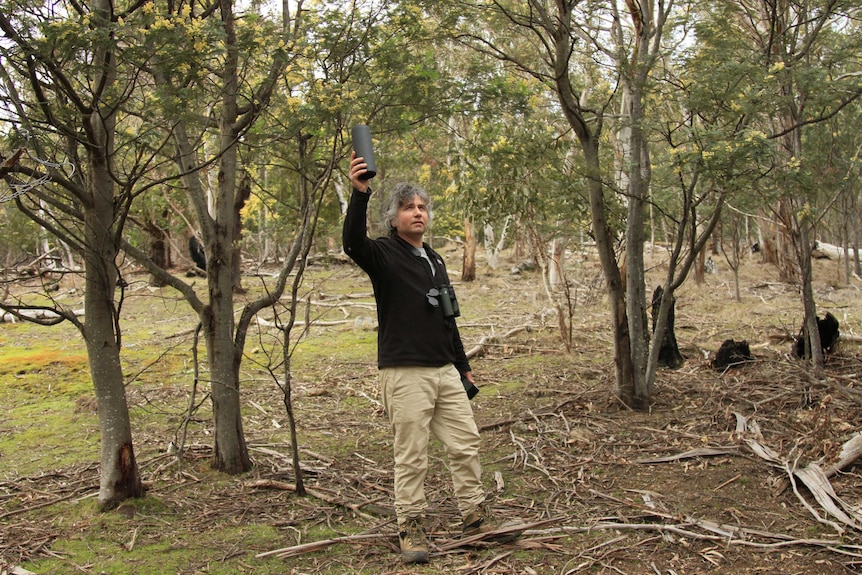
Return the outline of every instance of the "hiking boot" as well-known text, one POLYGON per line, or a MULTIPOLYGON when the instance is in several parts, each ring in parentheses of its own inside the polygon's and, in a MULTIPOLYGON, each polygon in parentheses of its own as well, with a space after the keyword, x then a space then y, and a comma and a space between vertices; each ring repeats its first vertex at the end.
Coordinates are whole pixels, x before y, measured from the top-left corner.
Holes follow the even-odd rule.
MULTIPOLYGON (((463 536, 467 537, 515 527, 520 523, 516 521, 512 521, 500 522, 494 517, 488 502, 484 502, 467 514, 463 519, 462 526, 463 536)), ((509 543, 519 538, 524 530, 514 529, 509 532, 491 535, 482 540, 499 543, 509 543)))
POLYGON ((399 525, 399 537, 402 561, 405 563, 428 563, 428 543, 424 527, 422 524, 422 518, 416 517, 409 517, 403 524, 399 525))

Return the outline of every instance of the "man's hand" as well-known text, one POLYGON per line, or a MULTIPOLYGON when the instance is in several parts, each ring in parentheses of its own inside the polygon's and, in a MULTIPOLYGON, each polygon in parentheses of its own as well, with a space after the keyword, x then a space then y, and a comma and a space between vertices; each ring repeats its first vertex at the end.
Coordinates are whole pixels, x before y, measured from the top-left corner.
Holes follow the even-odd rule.
POLYGON ((360 192, 368 193, 370 186, 370 180, 366 180, 360 179, 360 176, 367 172, 367 165, 362 157, 357 157, 355 151, 352 150, 349 174, 349 179, 354 189, 360 192))

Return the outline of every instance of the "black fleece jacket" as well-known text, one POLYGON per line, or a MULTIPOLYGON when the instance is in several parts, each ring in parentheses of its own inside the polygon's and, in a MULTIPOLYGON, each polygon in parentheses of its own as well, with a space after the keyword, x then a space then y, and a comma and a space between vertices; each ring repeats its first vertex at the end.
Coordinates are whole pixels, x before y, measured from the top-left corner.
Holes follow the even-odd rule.
POLYGON ((432 275, 428 262, 409 243, 398 237, 383 237, 373 240, 367 236, 366 215, 370 194, 353 190, 349 203, 343 229, 343 244, 345 252, 370 276, 376 300, 379 327, 378 340, 378 368, 415 366, 440 367, 452 362, 461 374, 471 370, 455 320, 444 320, 442 306, 435 307, 429 303, 426 295, 430 289, 450 283, 442 258, 425 243, 424 248, 435 266, 436 275, 432 275))

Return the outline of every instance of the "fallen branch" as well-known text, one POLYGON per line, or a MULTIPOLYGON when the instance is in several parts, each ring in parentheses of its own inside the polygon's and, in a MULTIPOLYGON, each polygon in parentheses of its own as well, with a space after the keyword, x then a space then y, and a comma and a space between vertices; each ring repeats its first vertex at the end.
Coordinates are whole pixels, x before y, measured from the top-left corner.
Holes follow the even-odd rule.
POLYGON ((704 448, 697 448, 678 454, 660 457, 640 459, 633 462, 640 464, 647 464, 671 462, 700 457, 704 457, 722 455, 739 455, 739 449, 735 447, 706 447, 704 448))
POLYGON ((856 557, 862 557, 862 545, 849 544, 839 539, 800 539, 786 534, 769 532, 758 529, 720 523, 691 516, 683 516, 681 524, 679 516, 591 489, 590 494, 638 509, 651 516, 674 522, 670 524, 651 521, 640 523, 623 523, 600 521, 593 525, 575 528, 565 526, 560 529, 564 532, 579 533, 598 529, 633 530, 651 530, 676 533, 694 539, 714 541, 721 541, 729 545, 740 545, 766 549, 771 549, 795 545, 823 547, 835 552, 856 557), (754 542, 754 538, 774 540, 766 543, 754 542), (703 529, 707 534, 692 531, 692 527, 703 529))
POLYGON ((525 331, 530 332, 534 328, 531 326, 523 326, 514 328, 502 335, 487 335, 482 337, 476 346, 467 351, 466 355, 469 360, 480 355, 483 354, 486 346, 492 343, 498 344, 518 333, 525 331))
MULTIPOLYGON (((58 313, 54 310, 45 308, 39 308, 37 309, 21 309, 0 314, 0 323, 14 323, 19 320, 34 320, 57 319, 61 317, 66 317, 58 313)), ((77 310, 72 310, 72 314, 77 317, 82 317, 84 314, 84 308, 77 310)))
POLYGON ((0 569, 0 575, 37 575, 36 573, 32 572, 21 567, 15 566, 11 566, 9 567, 0 569))
POLYGON ((514 524, 503 526, 495 530, 477 534, 472 536, 453 539, 435 545, 437 551, 442 552, 451 550, 456 548, 477 546, 475 544, 495 539, 503 535, 508 535, 514 533, 524 533, 528 531, 547 524, 562 521, 565 517, 556 517, 535 522, 514 524))
POLYGON ((527 420, 535 420, 536 418, 556 414, 566 406, 576 401, 575 399, 569 399, 556 405, 522 412, 514 417, 485 424, 479 427, 480 431, 486 431, 491 430, 527 420))
MULTIPOLYGON (((370 515, 361 511, 361 507, 365 504, 358 504, 348 503, 327 495, 320 491, 305 487, 305 493, 315 498, 335 506, 346 508, 367 519, 376 519, 370 515)), ((257 480, 246 483, 246 486, 254 488, 265 488, 282 490, 296 492, 296 486, 285 482, 263 479, 265 480, 257 480)))
POLYGON ((583 527, 572 527, 564 526, 560 528, 543 532, 545 534, 557 532, 568 533, 587 533, 599 530, 614 530, 651 531, 676 534, 694 540, 720 541, 727 545, 737 545, 763 549, 774 549, 792 546, 807 546, 822 547, 844 555, 862 558, 862 545, 848 544, 839 539, 819 539, 795 538, 790 535, 751 530, 734 526, 723 526, 724 529, 733 529, 712 534, 693 531, 691 527, 698 527, 710 531, 705 522, 688 517, 684 523, 669 524, 655 523, 636 523, 602 522, 583 527), (757 534, 761 538, 777 540, 770 542, 759 542, 733 536, 757 534))
POLYGON ((293 546, 257 554, 255 557, 260 558, 274 556, 283 559, 298 556, 303 554, 320 550, 341 543, 347 543, 371 540, 388 539, 392 538, 395 534, 358 534, 356 535, 344 536, 308 543, 293 546))
MULTIPOLYGON (((367 533, 345 536, 317 541, 265 552, 257 554, 257 558, 273 556, 280 558, 288 558, 324 549, 337 544, 361 542, 371 540, 386 540, 393 539, 398 536, 393 533, 367 533)), ((434 550, 439 553, 462 547, 473 547, 484 541, 515 532, 520 532, 560 520, 560 518, 554 518, 535 522, 508 526, 492 531, 458 539, 445 540, 442 544, 433 545, 434 550)))
MULTIPOLYGON (((829 477, 819 465, 813 462, 802 468, 797 467, 796 463, 781 458, 778 453, 759 441, 762 436, 756 422, 747 420, 742 414, 734 413, 737 421, 736 429, 745 444, 755 454, 786 473, 789 483, 800 501, 818 521, 834 528, 839 532, 843 532, 844 528, 834 521, 820 515, 798 490, 797 479, 804 485, 824 511, 845 526, 862 531, 862 511, 857 507, 846 502, 837 495, 829 481, 829 477)), ((833 468, 833 475, 845 467, 856 461, 862 454, 862 439, 857 435, 845 443, 840 460, 833 468)))
POLYGON ((17 509, 0 514, 0 519, 5 519, 12 516, 36 510, 42 508, 51 506, 71 499, 79 495, 83 492, 90 491, 93 487, 83 487, 85 488, 78 489, 63 496, 59 497, 37 504, 17 509))
MULTIPOLYGON (((316 320, 310 323, 310 325, 319 327, 324 326, 332 326, 355 323, 355 320, 344 319, 346 320, 316 320)), ((265 319, 266 318, 256 317, 257 324, 263 327, 281 327, 280 325, 273 321, 265 319)), ((293 326, 305 326, 307 322, 300 320, 293 321, 293 326)))

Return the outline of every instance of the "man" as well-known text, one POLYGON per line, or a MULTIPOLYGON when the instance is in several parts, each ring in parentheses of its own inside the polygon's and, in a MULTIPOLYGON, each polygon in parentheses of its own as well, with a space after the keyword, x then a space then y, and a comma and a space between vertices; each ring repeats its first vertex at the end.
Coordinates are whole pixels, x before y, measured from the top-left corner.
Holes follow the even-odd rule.
MULTIPOLYGON (((344 251, 370 276, 377 304, 378 324, 378 363, 382 400, 394 434, 395 504, 402 558, 407 564, 428 562, 428 542, 423 522, 427 505, 424 484, 428 466, 428 444, 431 433, 441 442, 447 455, 465 536, 494 530, 482 483, 479 457, 480 437, 461 378, 474 381, 452 311, 445 304, 446 288, 451 288, 443 260, 423 240, 431 218, 429 197, 421 187, 401 183, 394 189, 385 217, 390 236, 372 240, 367 236, 366 215, 371 191, 369 181, 362 179, 368 165, 353 152, 348 176, 353 187, 343 230, 344 251)), ((498 540, 512 540, 520 534, 510 533, 498 540)))

